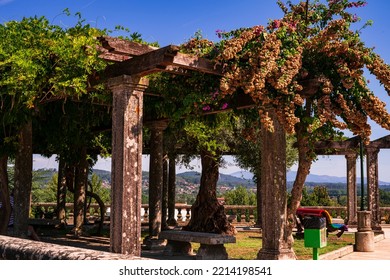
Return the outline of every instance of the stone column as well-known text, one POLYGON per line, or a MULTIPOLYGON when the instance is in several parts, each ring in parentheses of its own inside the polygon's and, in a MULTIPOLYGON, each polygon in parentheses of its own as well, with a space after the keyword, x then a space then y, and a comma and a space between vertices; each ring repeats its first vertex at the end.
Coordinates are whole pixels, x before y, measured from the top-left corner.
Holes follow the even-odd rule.
POLYGON ((148 125, 151 131, 150 140, 150 156, 149 179, 149 236, 143 241, 149 250, 159 246, 163 244, 158 238, 159 233, 161 232, 162 222, 162 199, 163 177, 163 132, 167 125, 167 121, 157 121, 148 125))
POLYGON ((380 225, 381 218, 380 215, 379 190, 378 171, 378 157, 379 149, 367 147, 366 149, 367 157, 367 205, 368 211, 371 211, 371 225, 373 230, 377 231, 381 231, 382 229, 380 225))
POLYGON ((30 212, 31 199, 32 179, 33 150, 32 149, 32 123, 30 119, 21 129, 19 135, 19 140, 17 153, 15 159, 14 188, 14 204, 13 208, 14 216, 14 235, 22 237, 26 237, 28 232, 28 220, 30 212))
POLYGON ((356 164, 357 154, 349 154, 345 156, 347 161, 347 214, 346 223, 350 225, 356 225, 357 223, 357 197, 356 174, 356 164))
POLYGON ((262 125, 261 132, 261 138, 262 148, 261 153, 262 169, 261 173, 262 191, 262 248, 259 252, 257 258, 271 260, 292 259, 296 259, 295 253, 289 246, 286 233, 287 229, 287 219, 286 174, 286 139, 284 129, 277 119, 275 112, 271 108, 269 115, 274 123, 274 132, 270 132, 262 125))
POLYGON ((168 177, 168 220, 167 222, 169 226, 177 226, 177 222, 175 218, 175 211, 176 183, 176 155, 172 154, 169 154, 168 177))
POLYGON ((147 80, 139 77, 122 75, 109 80, 108 85, 113 94, 112 131, 112 194, 110 226, 110 247, 112 252, 140 256, 141 252, 141 198, 142 176, 142 128, 143 106, 143 93, 147 85, 147 80))

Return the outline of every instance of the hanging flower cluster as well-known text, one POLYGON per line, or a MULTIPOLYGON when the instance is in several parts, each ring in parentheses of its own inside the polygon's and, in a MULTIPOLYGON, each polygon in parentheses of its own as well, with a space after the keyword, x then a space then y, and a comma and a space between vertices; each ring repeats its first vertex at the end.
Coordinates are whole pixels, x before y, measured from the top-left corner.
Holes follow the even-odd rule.
POLYGON ((351 30, 350 25, 360 20, 357 16, 348 12, 350 8, 365 6, 365 1, 328 0, 326 4, 304 2, 294 5, 290 3, 288 7, 279 1, 279 5, 286 14, 282 19, 270 21, 266 27, 260 26, 226 32, 219 31, 219 36, 223 38, 220 44, 220 52, 215 59, 223 66, 224 74, 220 84, 221 94, 227 96, 241 90, 250 95, 259 108, 260 119, 265 126, 272 130, 274 125, 267 113, 270 107, 276 111, 279 121, 288 133, 295 133, 297 123, 301 125, 305 116, 306 132, 311 133, 330 125, 339 129, 350 129, 354 134, 362 136, 367 142, 372 131, 367 121, 369 117, 386 129, 390 129, 390 116, 384 105, 368 88, 363 73, 365 66, 378 79, 390 93, 390 67, 360 40, 359 33, 351 30))

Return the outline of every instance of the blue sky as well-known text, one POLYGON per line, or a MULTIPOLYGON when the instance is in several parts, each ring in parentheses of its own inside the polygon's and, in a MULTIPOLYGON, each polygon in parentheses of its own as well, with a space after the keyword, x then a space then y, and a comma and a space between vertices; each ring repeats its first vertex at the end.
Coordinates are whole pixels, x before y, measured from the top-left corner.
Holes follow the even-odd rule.
MULTIPOLYGON (((88 23, 99 28, 112 30, 118 25, 129 28, 131 32, 139 32, 147 42, 158 42, 161 46, 183 43, 197 31, 201 30, 203 35, 210 40, 218 40, 214 32, 218 29, 226 31, 242 27, 266 24, 269 19, 277 19, 283 16, 274 0, 242 0, 238 1, 228 0, 217 1, 193 0, 181 1, 177 0, 165 1, 150 0, 146 1, 118 0, 114 1, 94 0, 0 0, 0 22, 2 23, 12 20, 19 20, 25 17, 36 16, 45 16, 51 23, 65 27, 70 26, 76 22, 76 17, 68 17, 63 14, 63 10, 68 8, 72 14, 79 12, 88 23)), ((362 22, 357 24, 357 28, 368 20, 373 20, 373 26, 369 27, 363 31, 362 36, 367 46, 374 47, 386 62, 390 63, 389 41, 390 35, 390 1, 376 0, 368 0, 368 6, 354 10, 358 16, 362 18, 362 22)), ((329 157, 320 157, 314 164, 311 171, 313 174, 345 176, 345 159, 339 155, 329 157)), ((390 182, 390 151, 383 150, 379 155, 379 175, 381 180, 390 182)), ((370 88, 384 101, 388 103, 390 98, 384 90, 372 77, 368 77, 370 81, 370 88)), ((384 130, 373 124, 373 131, 372 140, 388 135, 390 132, 384 130)), ((239 170, 232 165, 220 172, 229 173, 239 170)), ((98 167, 109 169, 109 162, 103 160, 98 167)), ((41 164, 48 167, 52 166, 52 161, 41 164)), ((112 33, 112 37, 120 35, 119 33, 112 33)), ((148 168, 146 159, 144 170, 148 168)), ((36 158, 35 164, 42 161, 36 158)), ((194 165, 199 166, 199 162, 195 161, 194 165)))

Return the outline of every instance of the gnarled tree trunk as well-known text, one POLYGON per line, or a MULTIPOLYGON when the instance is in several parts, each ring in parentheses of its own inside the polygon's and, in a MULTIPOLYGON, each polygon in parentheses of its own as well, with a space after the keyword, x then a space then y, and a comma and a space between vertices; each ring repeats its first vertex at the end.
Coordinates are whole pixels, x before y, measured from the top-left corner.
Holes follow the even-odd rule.
POLYGON ((201 176, 200 187, 196 200, 191 209, 192 216, 188 225, 182 229, 185 230, 223 234, 232 235, 236 232, 234 227, 228 221, 223 205, 218 202, 216 189, 219 175, 219 157, 214 156, 208 152, 202 152, 201 155, 202 172, 201 176))
MULTIPOLYGON (((293 186, 291 193, 291 199, 287 211, 289 225, 288 230, 288 234, 292 237, 292 231, 296 223, 296 210, 299 208, 302 197, 302 193, 305 181, 310 171, 313 159, 310 152, 311 152, 309 142, 309 135, 307 135, 307 129, 304 123, 298 123, 296 126, 297 143, 298 155, 298 165, 297 174, 293 186)), ((312 108, 311 104, 311 100, 308 99, 307 102, 305 114, 308 118, 310 116, 312 108)))

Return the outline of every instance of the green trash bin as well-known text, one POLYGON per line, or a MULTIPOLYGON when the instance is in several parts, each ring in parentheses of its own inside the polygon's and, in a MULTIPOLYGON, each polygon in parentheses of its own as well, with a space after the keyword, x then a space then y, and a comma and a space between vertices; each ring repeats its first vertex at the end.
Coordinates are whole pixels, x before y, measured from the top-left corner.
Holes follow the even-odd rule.
POLYGON ((326 246, 327 243, 326 221, 325 217, 313 216, 306 216, 302 222, 304 229, 304 246, 306 247, 313 248, 313 260, 318 260, 319 254, 318 249, 326 246))

